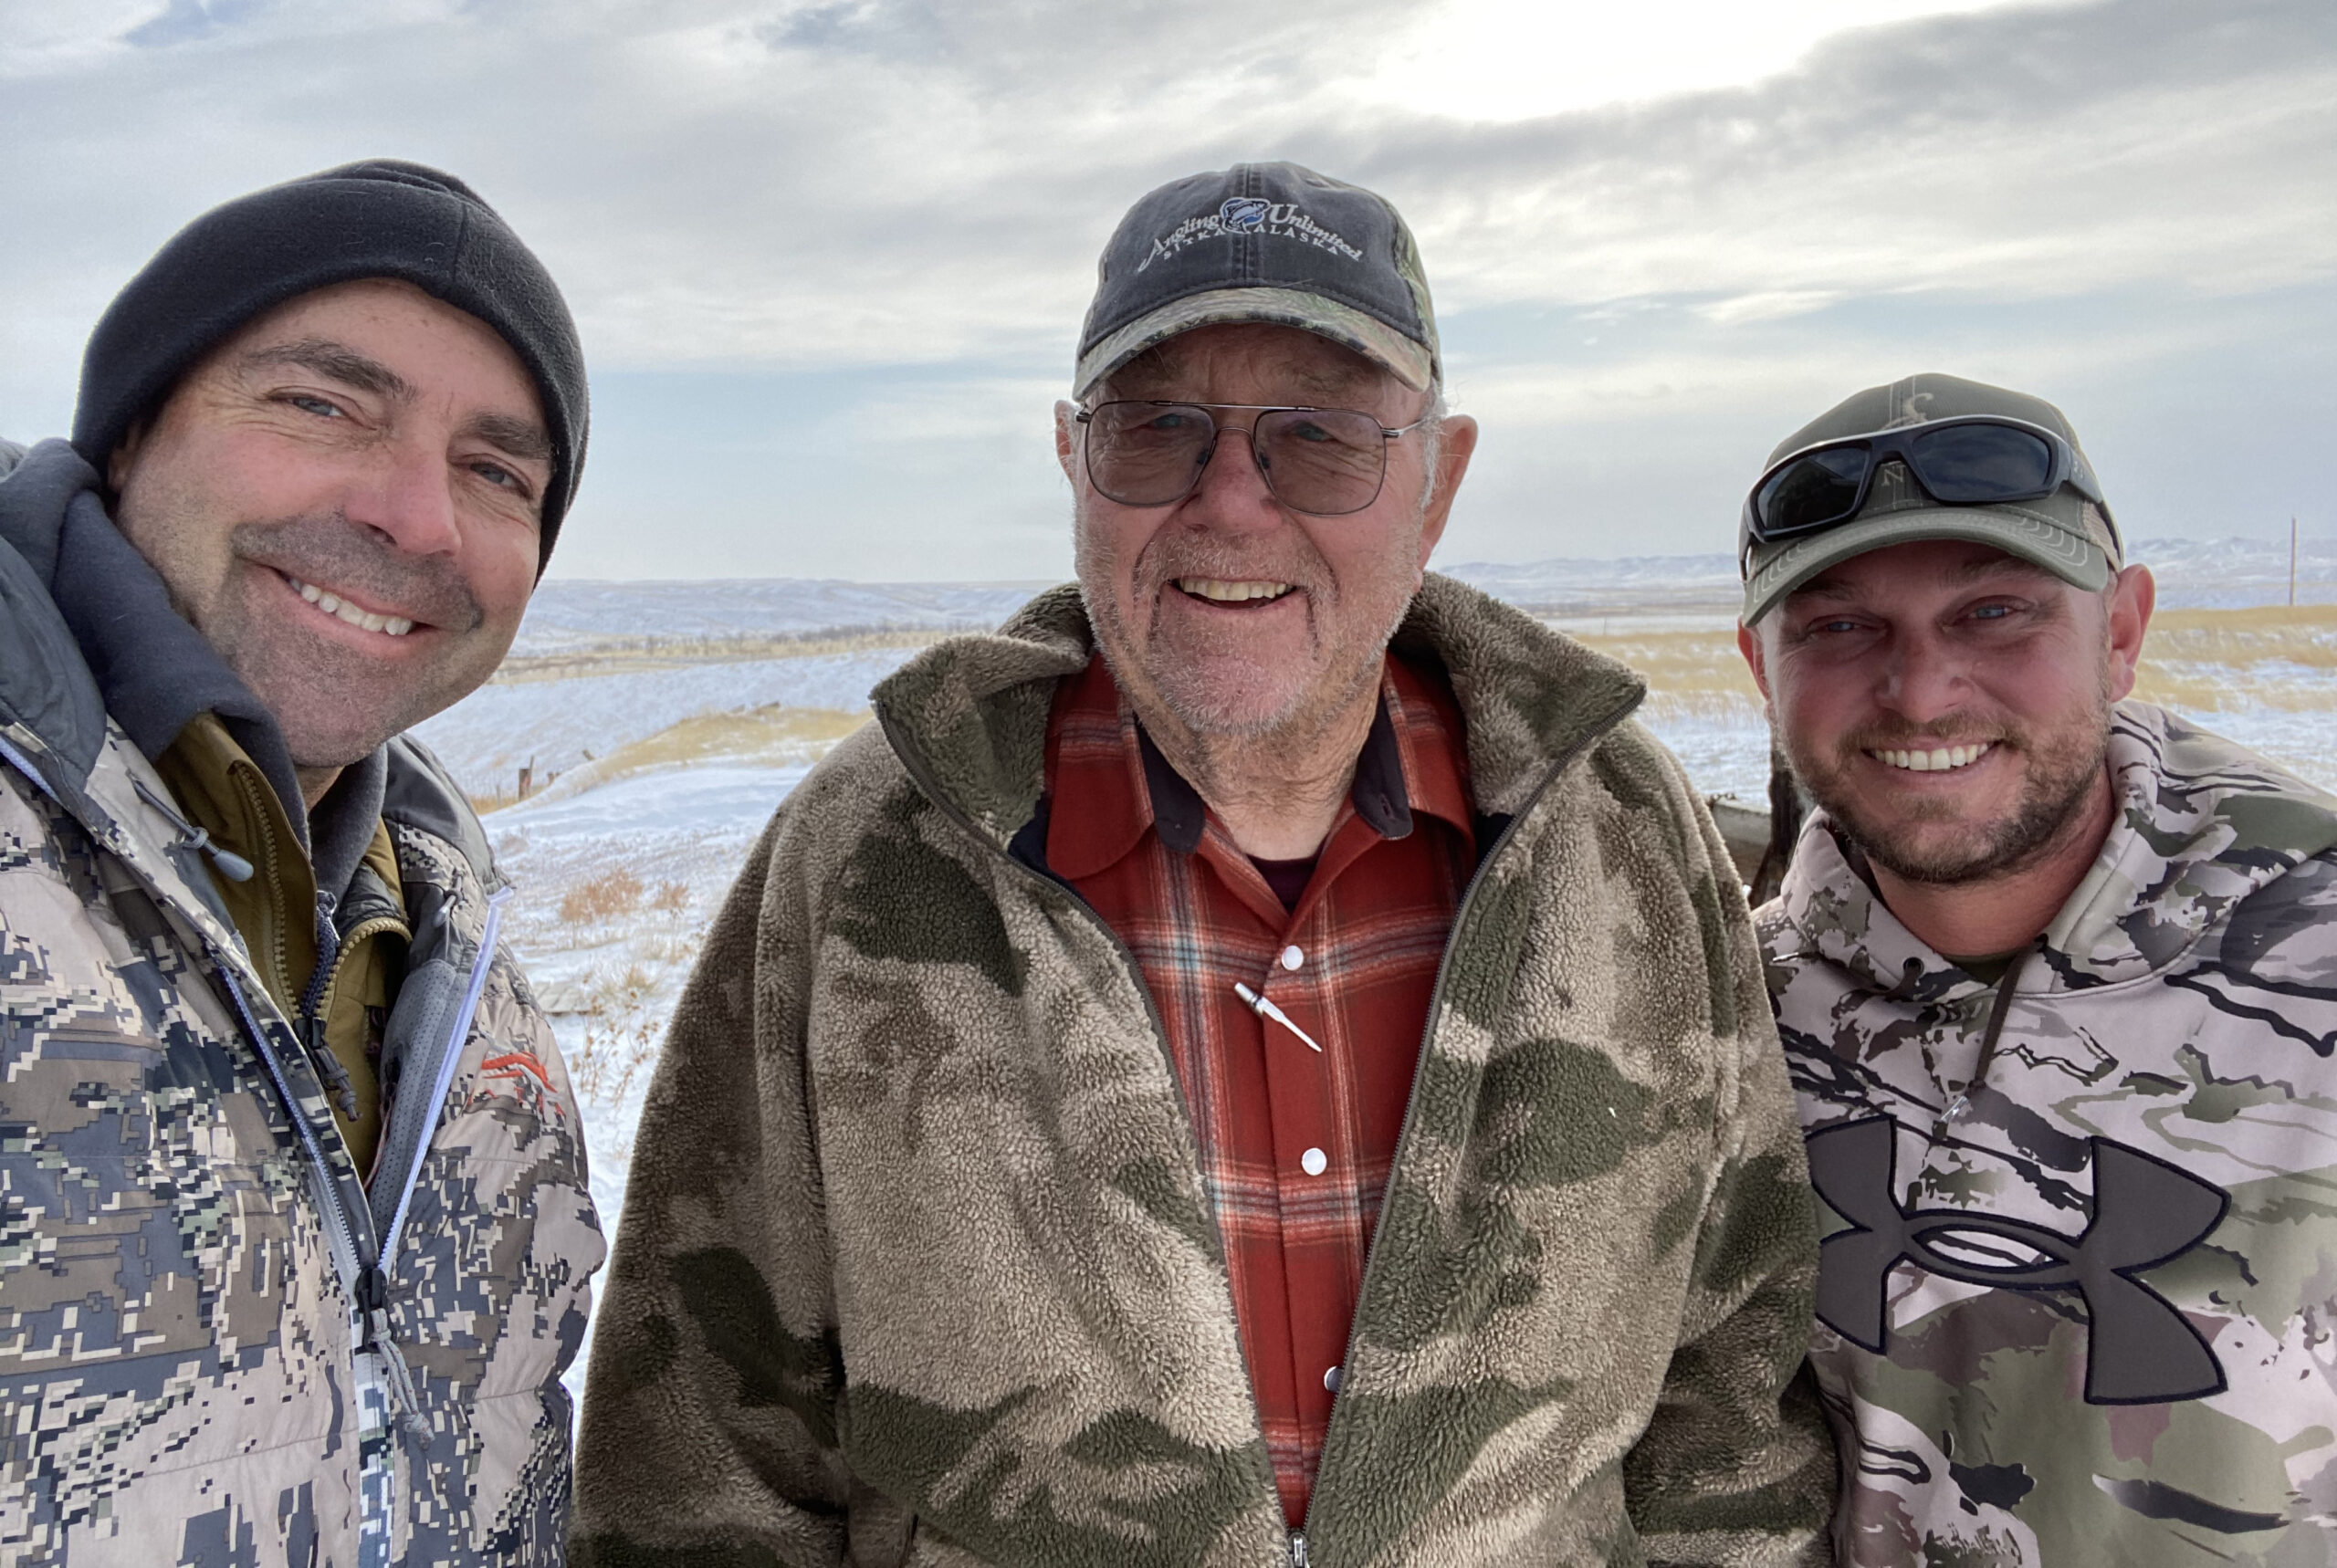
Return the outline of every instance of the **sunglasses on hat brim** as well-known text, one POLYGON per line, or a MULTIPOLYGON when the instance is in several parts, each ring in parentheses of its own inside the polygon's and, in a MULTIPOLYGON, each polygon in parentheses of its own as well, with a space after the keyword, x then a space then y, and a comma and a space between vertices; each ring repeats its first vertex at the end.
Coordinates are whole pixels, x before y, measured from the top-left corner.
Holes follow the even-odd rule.
POLYGON ((1933 500, 1945 506, 1982 506, 2042 498, 2067 484, 2110 517, 2103 494, 2083 455, 2068 440, 2048 428, 2006 416, 1973 415, 1948 418, 1821 442, 1794 452, 1766 469, 1746 497, 1740 528, 1740 559, 1759 546, 1819 533, 1854 519, 1867 503, 1876 474, 1887 461, 1899 461, 1933 500))

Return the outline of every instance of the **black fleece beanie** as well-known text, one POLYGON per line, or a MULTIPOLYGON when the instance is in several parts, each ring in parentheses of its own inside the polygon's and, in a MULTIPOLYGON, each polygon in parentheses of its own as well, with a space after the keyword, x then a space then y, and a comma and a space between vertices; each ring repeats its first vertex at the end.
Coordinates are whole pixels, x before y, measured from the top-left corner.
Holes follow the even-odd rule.
POLYGON ((499 216, 462 181, 420 164, 370 159, 325 171, 228 202, 198 217, 169 241, 116 297, 91 335, 85 354, 71 444, 103 476, 112 452, 136 421, 156 409, 197 359, 247 321, 276 305, 329 285, 372 277, 400 278, 488 324, 508 343, 537 384, 554 448, 553 473, 542 499, 539 574, 548 560, 583 464, 589 420, 588 391, 581 347, 572 319, 551 277, 499 216))

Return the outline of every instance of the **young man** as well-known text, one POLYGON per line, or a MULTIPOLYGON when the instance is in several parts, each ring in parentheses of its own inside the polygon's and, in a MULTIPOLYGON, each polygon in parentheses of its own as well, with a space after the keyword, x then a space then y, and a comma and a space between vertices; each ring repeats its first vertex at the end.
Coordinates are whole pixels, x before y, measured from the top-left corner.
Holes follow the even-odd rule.
POLYGON ((996 635, 945 643, 877 689, 878 725, 840 746, 781 811, 718 925, 669 1038, 640 1134, 623 1238, 594 1354, 580 1466, 580 1542, 594 1563, 1446 1564, 1788 1562, 1815 1541, 1831 1474, 1818 1412, 1788 1391, 1805 1339, 1814 1235, 1797 1137, 1730 862, 1676 763, 1630 720, 1638 678, 1455 582, 1423 575, 1476 441, 1474 422, 1442 414, 1430 296, 1410 234, 1384 200, 1286 163, 1181 179, 1138 202, 1108 246, 1056 442, 1075 502, 1078 584, 1040 596, 996 635))
POLYGON ((23 454, 0 487, 0 1556, 24 1566, 559 1563, 568 1506, 570 1406, 558 1379, 578 1343, 603 1244, 586 1185, 581 1123, 548 1028, 497 935, 499 881, 461 790, 403 730, 484 682, 507 650, 574 489, 586 443, 586 383, 575 330, 551 278, 503 222, 460 181, 413 164, 373 161, 256 193, 197 218, 123 288, 89 340, 73 436, 23 454))
POLYGON ((2154 594, 2148 570, 2126 563, 2101 491, 2061 413, 2036 397, 1924 374, 1852 396, 1781 444, 1745 507, 1743 544, 1747 582, 1740 638, 1795 772, 1818 804, 1760 928, 1818 1192, 1829 1207, 1813 1359, 1843 1444, 1838 1556, 1856 1564, 2325 1563, 2337 1546, 2337 1406, 2326 1343, 2337 1305, 2337 800, 2235 746, 2130 696, 2154 594))

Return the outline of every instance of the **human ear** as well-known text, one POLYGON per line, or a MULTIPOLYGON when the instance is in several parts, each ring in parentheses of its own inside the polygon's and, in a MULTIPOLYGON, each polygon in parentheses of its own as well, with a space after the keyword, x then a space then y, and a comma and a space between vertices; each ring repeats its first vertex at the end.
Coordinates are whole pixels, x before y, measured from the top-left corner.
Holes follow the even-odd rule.
POLYGON ((1736 629, 1737 647, 1746 663, 1766 703, 1772 698, 1766 670, 1766 653, 1757 632, 1752 627, 1740 622, 1736 629))
POLYGON ((109 456, 106 479, 107 487, 116 496, 121 495, 151 428, 151 418, 141 418, 131 423, 109 456))
POLYGON ((1080 483, 1075 465, 1078 447, 1076 423, 1077 405, 1067 400, 1060 400, 1054 404, 1055 424, 1055 442, 1059 463, 1067 479, 1076 490, 1080 483))
POLYGON ((2106 593, 2108 662, 2106 680, 2110 700, 2122 700, 2133 689, 2150 619, 2154 609, 2155 582, 2148 568, 2138 564, 2122 569, 2106 593))
POLYGON ((1422 569, 1448 524, 1449 515, 1481 434, 1477 421, 1469 414, 1447 415, 1442 422, 1438 455, 1438 473, 1423 517, 1419 566, 1422 569))

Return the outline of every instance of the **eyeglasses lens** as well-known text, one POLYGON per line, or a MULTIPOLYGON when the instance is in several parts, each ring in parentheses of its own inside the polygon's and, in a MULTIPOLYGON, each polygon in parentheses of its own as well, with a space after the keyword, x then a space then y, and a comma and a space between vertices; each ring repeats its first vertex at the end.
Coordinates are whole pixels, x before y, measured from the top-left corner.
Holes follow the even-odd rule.
POLYGON ((1387 444, 1377 419, 1349 411, 1293 410, 1262 414, 1256 432, 1256 443, 1270 486, 1277 497, 1295 510, 1314 515, 1339 515, 1363 509, 1377 497, 1384 473, 1387 444))
MULTIPOLYGON (((1386 441, 1376 418, 1355 411, 1282 410, 1261 414, 1253 434, 1236 426, 1225 433, 1251 440, 1270 492, 1293 509, 1312 515, 1342 515, 1368 507, 1378 494, 1386 461, 1386 441)), ((1118 504, 1139 507, 1172 504, 1189 493, 1213 450, 1220 431, 1209 410, 1201 406, 1113 402, 1097 407, 1088 422, 1087 461, 1091 479, 1100 492, 1118 504)))
POLYGON ((1114 402, 1096 408, 1090 420, 1086 444, 1089 474, 1097 489, 1113 501, 1130 506, 1163 505, 1180 497, 1191 488, 1210 451, 1216 429, 1207 411, 1197 407, 1114 402))
POLYGON ((1950 504, 1975 504, 2031 497, 2043 493, 2052 469, 2053 451, 2047 442, 2034 434, 1998 424, 1953 425, 1918 436, 1909 444, 1917 477, 1936 500, 1950 504))
POLYGON ((1774 538, 1804 532, 1842 520, 1853 511, 1871 459, 1868 451, 1853 448, 1835 448, 1813 453, 1785 466, 1762 485, 1755 505, 1766 535, 1774 538))

